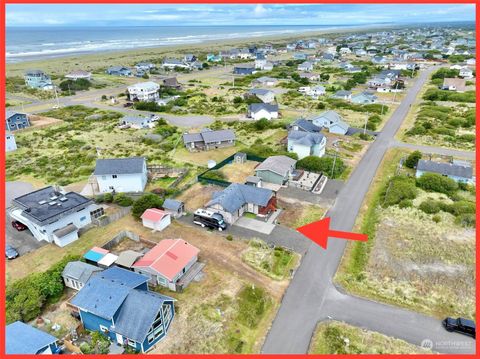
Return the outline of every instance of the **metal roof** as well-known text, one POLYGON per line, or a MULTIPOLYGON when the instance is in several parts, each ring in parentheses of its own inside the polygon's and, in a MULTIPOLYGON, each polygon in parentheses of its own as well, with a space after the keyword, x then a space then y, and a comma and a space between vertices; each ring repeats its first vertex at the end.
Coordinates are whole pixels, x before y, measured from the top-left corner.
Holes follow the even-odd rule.
POLYGON ((167 198, 164 202, 162 207, 165 209, 172 210, 176 211, 182 207, 183 203, 183 202, 167 198))
POLYGON ((6 354, 35 354, 42 349, 57 341, 57 338, 49 334, 20 321, 17 321, 6 326, 5 336, 6 344, 6 354))
POLYGON ((97 159, 95 168, 94 175, 127 174, 134 174, 143 173, 145 161, 145 157, 133 157, 129 158, 102 159, 97 159))

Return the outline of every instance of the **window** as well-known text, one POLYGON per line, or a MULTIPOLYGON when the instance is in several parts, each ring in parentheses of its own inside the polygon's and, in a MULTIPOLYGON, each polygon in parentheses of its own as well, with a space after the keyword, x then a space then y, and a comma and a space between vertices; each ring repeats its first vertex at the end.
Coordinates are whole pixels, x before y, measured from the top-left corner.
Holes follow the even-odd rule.
POLYGON ((130 339, 127 340, 129 346, 134 347, 132 348, 136 348, 136 342, 130 339))
POLYGON ((117 178, 117 175, 112 175, 112 178, 115 178, 113 179, 117 178))
POLYGON ((108 328, 102 325, 99 326, 101 331, 104 333, 108 333, 108 328))

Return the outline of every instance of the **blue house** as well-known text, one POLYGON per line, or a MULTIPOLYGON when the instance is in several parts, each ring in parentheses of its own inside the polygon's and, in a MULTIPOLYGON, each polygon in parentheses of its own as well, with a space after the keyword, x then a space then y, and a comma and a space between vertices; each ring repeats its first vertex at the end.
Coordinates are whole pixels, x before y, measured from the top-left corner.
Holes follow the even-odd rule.
POLYGON ((234 71, 233 69, 234 74, 241 75, 250 75, 254 73, 255 71, 255 69, 253 65, 247 64, 240 65, 242 64, 234 66, 234 71))
POLYGON ((6 326, 5 336, 6 342, 6 354, 53 354, 61 352, 56 342, 58 339, 51 335, 29 325, 19 321, 17 321, 6 326))
POLYGON ((435 173, 452 179, 460 183, 475 184, 475 178, 473 175, 473 169, 471 163, 465 161, 455 160, 451 163, 438 162, 420 159, 418 162, 416 169, 416 175, 417 179, 426 173, 435 173))
POLYGON ((32 88, 46 90, 52 90, 53 88, 53 84, 51 78, 42 71, 40 70, 28 70, 24 75, 25 84, 29 87, 32 88))
POLYGON ((109 67, 106 71, 107 74, 117 76, 122 76, 127 77, 132 76, 132 71, 128 68, 120 66, 111 66, 113 67, 109 67))
POLYGON ((6 127, 4 128, 8 131, 14 131, 16 130, 25 128, 30 126, 30 123, 27 115, 25 114, 7 110, 6 112, 5 123, 6 127))
POLYGON ((82 323, 85 329, 102 333, 112 341, 124 346, 128 346, 139 352, 145 353, 149 350, 159 341, 166 336, 174 316, 174 299, 148 290, 148 278, 137 273, 117 267, 112 267, 93 276, 70 302, 78 309, 82 323))

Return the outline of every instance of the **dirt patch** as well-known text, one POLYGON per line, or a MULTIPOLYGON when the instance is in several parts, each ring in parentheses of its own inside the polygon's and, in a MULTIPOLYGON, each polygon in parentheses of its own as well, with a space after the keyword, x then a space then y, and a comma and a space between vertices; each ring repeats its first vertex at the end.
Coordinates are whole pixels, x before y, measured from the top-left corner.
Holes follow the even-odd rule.
POLYGON ((291 228, 297 228, 308 223, 319 220, 321 219, 328 209, 328 206, 322 206, 311 204, 304 202, 300 203, 297 201, 292 201, 278 200, 278 204, 282 211, 278 218, 278 223, 291 228))
POLYGON ((211 198, 213 192, 220 191, 224 188, 218 186, 210 185, 203 185, 200 183, 196 183, 188 189, 181 194, 177 199, 185 203, 185 207, 188 211, 192 212, 199 208, 203 207, 211 198))

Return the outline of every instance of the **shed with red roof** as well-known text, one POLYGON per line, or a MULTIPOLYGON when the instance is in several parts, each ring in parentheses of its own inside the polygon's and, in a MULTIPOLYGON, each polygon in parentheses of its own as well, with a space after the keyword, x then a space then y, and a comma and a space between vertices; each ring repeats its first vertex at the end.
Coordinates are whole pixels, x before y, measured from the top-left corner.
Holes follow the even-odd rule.
POLYGON ((171 215, 165 211, 160 209, 154 208, 150 208, 145 211, 141 216, 142 222, 144 227, 150 228, 157 231, 161 231, 168 226, 171 222, 171 215))
POLYGON ((197 262, 198 258, 199 249, 182 239, 164 239, 155 246, 133 265, 134 271, 150 277, 150 283, 154 285, 161 285, 167 287, 172 290, 177 290, 177 282, 184 276, 189 273, 197 262))

